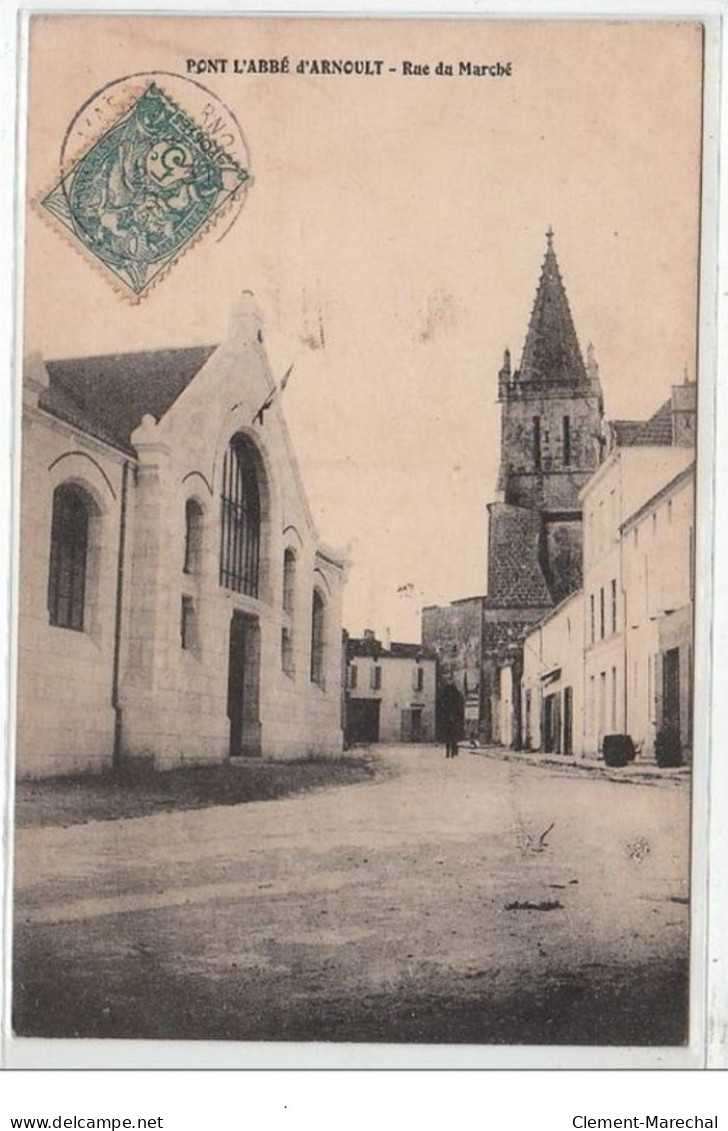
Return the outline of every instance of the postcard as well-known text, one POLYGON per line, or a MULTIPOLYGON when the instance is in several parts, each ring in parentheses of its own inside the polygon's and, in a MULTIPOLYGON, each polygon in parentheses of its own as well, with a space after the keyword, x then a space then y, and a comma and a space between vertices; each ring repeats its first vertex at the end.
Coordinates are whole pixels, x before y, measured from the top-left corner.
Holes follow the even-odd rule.
POLYGON ((13 759, 15 783, 10 1061, 169 1065, 697 1065, 704 1055, 705 831, 708 826, 706 587, 711 430, 703 412, 717 375, 701 329, 706 24, 700 20, 270 17, 36 12, 27 21, 21 336, 17 373, 20 448, 13 759))

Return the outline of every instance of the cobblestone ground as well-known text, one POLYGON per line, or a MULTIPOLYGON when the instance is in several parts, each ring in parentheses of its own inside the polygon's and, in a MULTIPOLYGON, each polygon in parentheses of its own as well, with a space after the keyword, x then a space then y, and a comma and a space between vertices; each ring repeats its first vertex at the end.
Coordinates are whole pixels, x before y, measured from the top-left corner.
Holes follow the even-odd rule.
POLYGON ((374 781, 281 800, 63 827, 22 829, 17 833, 14 1028, 20 1035, 51 1036, 360 1041, 497 1044, 681 1044, 686 1037, 689 787, 686 778, 625 783, 464 752, 448 761, 437 747, 378 748, 393 774, 374 781))

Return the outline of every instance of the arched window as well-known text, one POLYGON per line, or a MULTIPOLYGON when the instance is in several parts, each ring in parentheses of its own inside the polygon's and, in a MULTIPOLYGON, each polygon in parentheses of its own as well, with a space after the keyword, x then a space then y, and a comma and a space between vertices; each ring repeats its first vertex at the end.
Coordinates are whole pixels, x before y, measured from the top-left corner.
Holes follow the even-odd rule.
POLYGON ((287 548, 284 553, 283 576, 283 609, 285 613, 292 615, 294 611, 295 599, 295 577, 296 557, 294 549, 287 548))
POLYGON ((281 662, 283 670, 288 676, 295 677, 293 640, 293 617, 295 605, 295 589, 296 555, 294 549, 288 548, 284 551, 283 572, 283 592, 282 596, 284 619, 281 636, 281 662))
POLYGON ((202 507, 195 499, 187 499, 185 506, 185 527, 184 572, 188 574, 199 573, 201 568, 202 554, 203 514, 202 507))
POLYGON ((49 620, 52 625, 82 631, 84 627, 84 612, 89 540, 89 517, 92 504, 90 498, 83 489, 73 484, 63 484, 54 490, 51 532, 48 591, 48 604, 49 620))
POLYGON ((311 680, 320 686, 324 686, 325 623, 325 605, 322 595, 314 589, 312 604, 311 664, 311 680))
POLYGON ((230 441, 224 460, 222 494, 222 526, 220 564, 220 583, 223 587, 254 597, 259 597, 260 565, 261 514, 260 494, 252 444, 241 433, 230 441))

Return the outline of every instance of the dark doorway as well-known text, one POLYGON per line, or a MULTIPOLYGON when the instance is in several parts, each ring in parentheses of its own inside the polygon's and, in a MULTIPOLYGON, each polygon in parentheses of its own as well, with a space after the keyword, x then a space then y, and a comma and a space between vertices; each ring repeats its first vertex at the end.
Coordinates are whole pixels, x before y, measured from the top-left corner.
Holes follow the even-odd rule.
POLYGON ((545 697, 543 705, 543 751, 551 753, 561 753, 560 706, 559 695, 554 693, 545 697))
POLYGON ((230 725, 229 757, 256 756, 261 755, 261 727, 259 717, 260 667, 260 631, 257 618, 235 609, 230 622, 229 644, 227 711, 230 725))
POLYGON ((563 694, 563 754, 570 756, 573 754, 573 689, 570 687, 565 687, 563 694))
POLYGON ((680 724, 680 675, 679 648, 674 648, 666 652, 663 657, 663 725, 681 737, 680 724))
POLYGON ((381 701, 377 699, 352 698, 348 700, 347 707, 348 737, 351 744, 362 743, 375 743, 379 741, 380 727, 380 713, 381 701))
POLYGON ((525 694, 525 726, 524 749, 528 750, 532 750, 531 712, 532 706, 532 698, 531 691, 527 690, 525 694))
POLYGON ((415 708, 402 709, 401 716, 401 740, 406 743, 418 743, 423 741, 423 724, 422 722, 423 710, 420 706, 415 708))

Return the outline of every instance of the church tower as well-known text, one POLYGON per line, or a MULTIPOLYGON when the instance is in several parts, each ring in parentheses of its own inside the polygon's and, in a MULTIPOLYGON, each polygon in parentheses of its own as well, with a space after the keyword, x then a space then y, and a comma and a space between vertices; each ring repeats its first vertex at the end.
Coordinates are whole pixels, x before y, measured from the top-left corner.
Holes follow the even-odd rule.
MULTIPOLYGON (((554 604, 581 585, 581 511, 578 499, 580 489, 598 467, 601 457, 603 403, 597 363, 591 345, 584 363, 554 249, 552 229, 548 230, 546 251, 519 368, 512 371, 510 353, 506 350, 497 385, 501 407, 501 458, 498 482, 498 502, 490 507, 489 594, 497 597, 502 586, 499 549, 506 527, 528 526, 532 532, 531 544, 538 528, 538 561, 545 585, 554 604)), ((527 568, 533 582, 534 561, 527 568)))
POLYGON ((545 255, 519 367, 514 370, 508 349, 498 376, 498 398, 501 408, 501 455, 496 501, 488 505, 487 595, 456 601, 451 606, 423 608, 423 643, 437 652, 442 670, 453 675, 465 698, 469 733, 484 742, 522 747, 521 690, 524 637, 554 607, 582 586, 582 512, 578 494, 603 459, 603 400, 597 365, 591 345, 584 359, 575 330, 554 247, 553 232, 549 228, 545 255), (480 670, 477 684, 471 669, 480 670))

